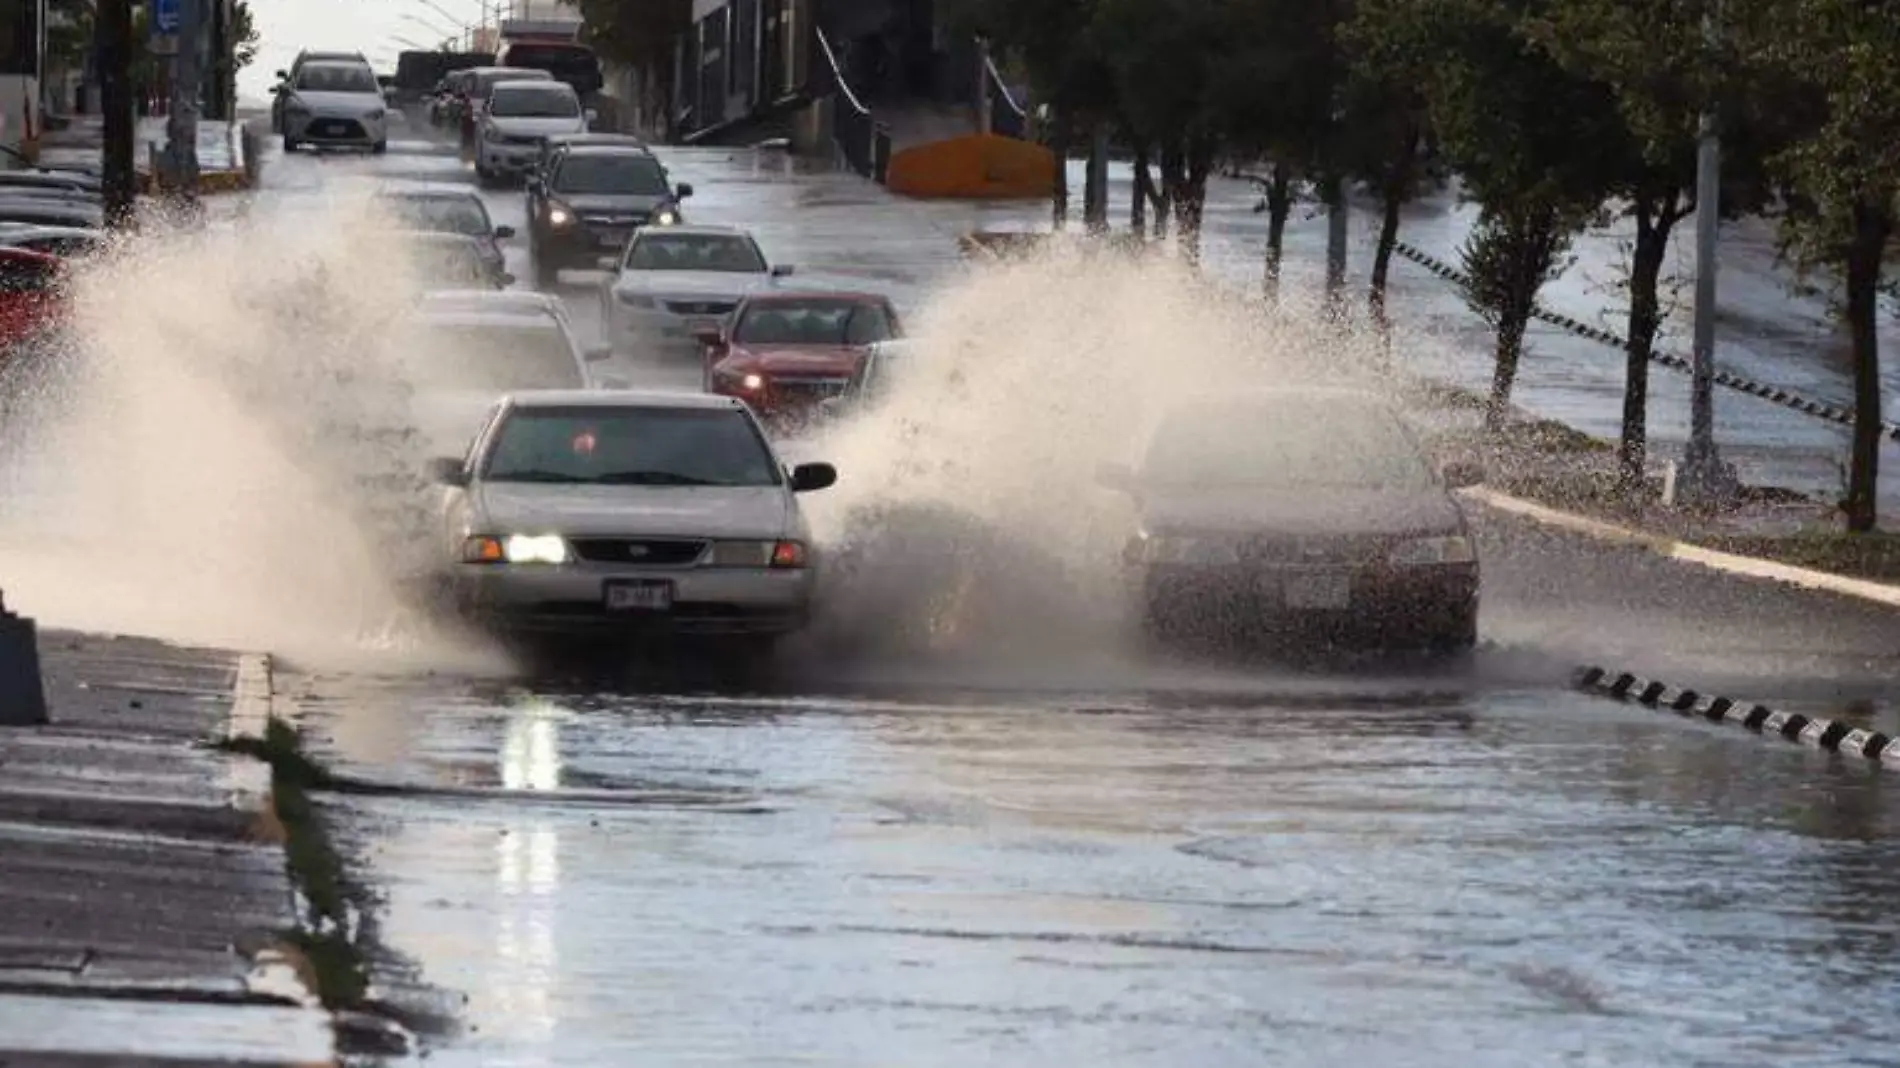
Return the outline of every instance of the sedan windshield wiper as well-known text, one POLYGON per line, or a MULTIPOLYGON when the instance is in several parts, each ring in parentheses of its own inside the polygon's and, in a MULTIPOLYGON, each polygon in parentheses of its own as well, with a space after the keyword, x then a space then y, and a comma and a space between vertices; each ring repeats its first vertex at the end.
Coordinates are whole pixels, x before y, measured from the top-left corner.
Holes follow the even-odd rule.
POLYGON ((491 473, 486 476, 486 481, 495 482, 579 483, 587 482, 591 480, 566 473, 544 470, 525 470, 504 472, 499 474, 491 473))
POLYGON ((669 486, 724 486, 732 483, 704 479, 672 472, 649 470, 632 470, 628 471, 611 472, 598 476, 595 481, 605 484, 669 486))

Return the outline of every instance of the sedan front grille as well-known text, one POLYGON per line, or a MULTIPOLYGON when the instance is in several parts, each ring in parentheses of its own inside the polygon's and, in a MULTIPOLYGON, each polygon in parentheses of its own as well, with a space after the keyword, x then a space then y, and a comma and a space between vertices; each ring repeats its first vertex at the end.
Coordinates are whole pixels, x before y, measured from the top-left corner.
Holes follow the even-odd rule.
POLYGON ((591 214, 582 216, 582 221, 588 224, 600 226, 629 227, 644 225, 648 217, 643 214, 591 214))
POLYGON ((849 380, 843 377, 814 378, 806 377, 776 377, 771 380, 771 387, 775 392, 786 395, 820 399, 840 395, 847 385, 849 380))
POLYGON ((728 300, 688 300, 684 301, 665 301, 668 310, 679 315, 704 316, 724 316, 730 314, 736 306, 736 302, 728 300))
POLYGON ((1320 566, 1363 563, 1382 558, 1393 540, 1384 536, 1340 535, 1266 535, 1249 538, 1240 547, 1240 558, 1247 563, 1265 565, 1320 566))
POLYGON ((331 119, 316 119, 309 124, 305 135, 314 138, 361 139, 367 135, 361 123, 352 119, 331 119))
POLYGON ((704 540, 674 539, 575 538, 569 540, 575 555, 586 562, 642 566, 683 566, 691 564, 700 558, 708 543, 704 540))

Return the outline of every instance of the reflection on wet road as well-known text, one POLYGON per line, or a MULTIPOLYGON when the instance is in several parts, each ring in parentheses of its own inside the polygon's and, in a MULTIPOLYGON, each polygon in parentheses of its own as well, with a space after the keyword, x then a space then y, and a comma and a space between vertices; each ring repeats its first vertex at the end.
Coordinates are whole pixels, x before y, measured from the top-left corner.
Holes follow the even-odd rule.
POLYGON ((385 937, 433 985, 466 995, 467 1032, 446 1039, 431 1059, 452 1064, 1262 1064, 1892 1064, 1900 959, 1891 905, 1900 891, 1900 806, 1879 774, 1796 749, 1566 696, 1429 683, 1131 691, 1094 696, 579 698, 434 684, 306 679, 303 721, 320 756, 352 776, 415 788, 408 796, 338 798, 329 809, 349 836, 370 844, 369 871, 386 898, 385 937))

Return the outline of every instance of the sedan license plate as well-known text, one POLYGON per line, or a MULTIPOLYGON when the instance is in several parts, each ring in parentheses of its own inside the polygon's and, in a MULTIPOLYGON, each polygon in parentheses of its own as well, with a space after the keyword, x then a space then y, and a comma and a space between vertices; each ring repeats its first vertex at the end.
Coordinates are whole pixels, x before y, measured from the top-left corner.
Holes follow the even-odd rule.
POLYGON ((605 583, 604 590, 605 607, 610 611, 649 612, 664 612, 671 609, 673 598, 673 583, 663 580, 638 580, 634 581, 612 581, 605 583))
POLYGON ((1330 572, 1314 572, 1316 573, 1287 575, 1282 590, 1285 606, 1294 609, 1344 609, 1350 606, 1350 577, 1344 573, 1330 572))

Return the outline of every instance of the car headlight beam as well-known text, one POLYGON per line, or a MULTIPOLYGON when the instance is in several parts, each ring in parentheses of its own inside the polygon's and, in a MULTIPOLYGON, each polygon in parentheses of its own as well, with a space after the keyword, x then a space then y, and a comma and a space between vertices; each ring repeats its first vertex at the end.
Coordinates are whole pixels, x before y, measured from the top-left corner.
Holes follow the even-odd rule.
POLYGON ((1389 552, 1388 561, 1392 566, 1409 567, 1476 563, 1475 549, 1469 537, 1458 535, 1443 536, 1411 539, 1399 543, 1389 552))
POLYGON ((549 210, 548 217, 550 225, 557 227, 564 227, 572 223, 573 217, 569 211, 562 207, 554 207, 549 210))
POLYGON ((670 226, 678 224, 680 220, 678 213, 671 209, 662 209, 653 215, 652 224, 660 226, 670 226))

